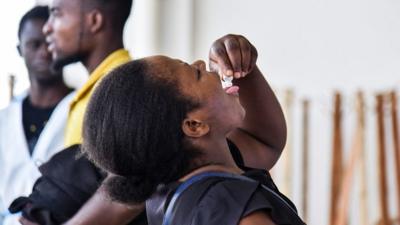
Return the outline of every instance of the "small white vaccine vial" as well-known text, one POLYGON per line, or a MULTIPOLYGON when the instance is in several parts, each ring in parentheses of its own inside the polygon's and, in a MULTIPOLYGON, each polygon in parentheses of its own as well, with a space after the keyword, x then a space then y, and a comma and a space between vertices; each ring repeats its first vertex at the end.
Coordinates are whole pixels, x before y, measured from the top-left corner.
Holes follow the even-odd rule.
POLYGON ((223 75, 222 86, 224 88, 230 87, 234 84, 232 84, 233 76, 227 76, 223 75))

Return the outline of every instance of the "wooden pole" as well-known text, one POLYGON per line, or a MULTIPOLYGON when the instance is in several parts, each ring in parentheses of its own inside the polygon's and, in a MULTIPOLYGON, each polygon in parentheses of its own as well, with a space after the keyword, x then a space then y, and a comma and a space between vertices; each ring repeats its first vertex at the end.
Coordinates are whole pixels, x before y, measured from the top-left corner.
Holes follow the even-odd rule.
POLYGON ((283 179, 282 192, 289 196, 289 198, 292 194, 292 179, 293 181, 292 173, 293 163, 292 156, 293 152, 292 133, 293 126, 292 128, 293 122, 293 106, 294 92, 292 89, 288 89, 285 91, 284 104, 284 112, 287 125, 288 134, 287 135, 287 142, 284 150, 282 160, 283 158, 282 164, 283 162, 283 179))
POLYGON ((302 198, 303 220, 308 221, 308 193, 309 171, 309 160, 308 162, 309 154, 309 103, 310 105, 309 100, 303 100, 302 104, 303 114, 302 126, 303 128, 302 138, 303 140, 303 164, 302 162, 303 168, 303 186, 302 184, 303 194, 302 198))
POLYGON ((367 177, 367 169, 365 145, 366 116, 364 115, 366 114, 365 109, 366 107, 364 95, 360 90, 357 94, 357 104, 358 102, 357 110, 359 127, 360 141, 360 151, 361 149, 359 162, 360 173, 360 224, 369 224, 368 212, 368 208, 367 177))
POLYGON ((343 158, 342 154, 343 149, 342 144, 342 129, 341 125, 342 115, 342 111, 341 106, 342 102, 342 98, 340 92, 336 92, 334 96, 334 100, 333 123, 333 128, 332 151, 332 163, 331 194, 330 217, 330 225, 334 225, 337 214, 337 198, 339 194, 341 184, 342 170, 342 158, 343 158))
POLYGON ((363 144, 364 113, 363 108, 364 108, 364 104, 362 96, 358 95, 357 102, 357 122, 354 137, 350 154, 350 158, 349 163, 345 171, 344 170, 343 181, 341 185, 340 194, 338 197, 338 211, 337 216, 335 219, 335 225, 346 225, 348 221, 349 211, 349 204, 350 200, 351 188, 352 187, 354 174, 356 170, 356 166, 362 152, 363 144))
POLYGON ((400 146, 399 139, 398 122, 397 101, 397 95, 395 91, 390 92, 391 110, 391 117, 392 131, 393 137, 394 151, 395 165, 396 171, 395 171, 397 182, 397 205, 398 209, 397 218, 399 218, 400 220, 400 146))
POLYGON ((376 97, 376 107, 377 117, 378 139, 378 152, 379 166, 378 164, 379 172, 379 188, 380 201, 381 217, 381 221, 380 225, 389 225, 389 217, 387 197, 387 189, 386 166, 386 158, 385 154, 386 150, 385 139, 384 111, 384 99, 383 95, 379 94, 376 97))
POLYGON ((15 82, 15 76, 11 74, 10 76, 9 74, 9 97, 10 101, 14 98, 14 94, 15 82))

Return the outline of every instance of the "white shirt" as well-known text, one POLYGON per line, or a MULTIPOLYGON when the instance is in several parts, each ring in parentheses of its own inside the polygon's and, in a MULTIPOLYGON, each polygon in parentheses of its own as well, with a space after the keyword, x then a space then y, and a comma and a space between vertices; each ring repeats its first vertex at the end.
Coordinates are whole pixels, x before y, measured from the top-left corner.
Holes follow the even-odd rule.
MULTIPOLYGON (((31 156, 28 147, 22 121, 22 103, 26 96, 26 94, 19 96, 12 101, 8 107, 0 112, 0 212, 4 212, 15 198, 29 195, 32 191, 35 180, 41 175, 38 168, 42 163, 48 161, 52 155, 63 149, 64 143, 64 134, 69 108, 69 104, 71 101, 74 93, 71 93, 58 103, 41 133, 31 156)), ((15 225, 19 224, 15 217, 10 216, 6 218, 4 225, 15 225)))

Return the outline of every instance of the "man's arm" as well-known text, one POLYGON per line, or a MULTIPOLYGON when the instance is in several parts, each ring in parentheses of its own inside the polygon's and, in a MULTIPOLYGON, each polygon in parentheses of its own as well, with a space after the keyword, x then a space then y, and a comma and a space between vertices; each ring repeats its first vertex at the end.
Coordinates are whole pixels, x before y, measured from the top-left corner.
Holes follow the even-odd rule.
POLYGON ((101 186, 89 200, 85 204, 77 213, 74 217, 65 223, 63 225, 90 225, 94 224, 99 225, 120 225, 127 224, 135 218, 142 212, 143 212, 145 207, 144 204, 136 205, 128 205, 116 202, 110 200, 105 190, 104 186, 101 186))
POLYGON ((237 145, 241 152, 246 166, 270 170, 279 158, 286 141, 286 125, 283 113, 280 105, 275 95, 262 74, 256 65, 257 56, 257 52, 253 45, 241 35, 226 35, 213 43, 210 52, 210 69, 217 72, 221 75, 234 76, 233 84, 239 86, 239 97, 242 105, 247 112, 242 125, 237 129, 230 133, 228 137, 237 145))
MULTIPOLYGON (((130 206, 109 200, 108 196, 102 185, 95 193, 75 215, 70 220, 62 225, 94 225, 92 224, 101 225, 122 225, 127 224, 140 214, 144 209, 144 204, 135 206, 130 206)), ((39 224, 32 222, 22 216, 19 221, 23 225, 39 225, 39 224)))

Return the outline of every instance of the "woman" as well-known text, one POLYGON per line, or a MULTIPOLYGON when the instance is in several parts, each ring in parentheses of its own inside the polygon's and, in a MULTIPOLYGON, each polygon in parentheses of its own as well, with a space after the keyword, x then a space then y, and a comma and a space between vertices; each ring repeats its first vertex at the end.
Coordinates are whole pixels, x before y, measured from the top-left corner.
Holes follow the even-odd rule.
MULTIPOLYGON (((191 65, 163 56, 150 57, 133 61, 114 70, 101 82, 94 93, 87 110, 84 125, 84 138, 83 149, 96 164, 111 174, 106 183, 106 188, 113 200, 130 204, 140 203, 147 200, 146 206, 149 225, 160 225, 170 218, 170 224, 303 224, 290 201, 280 194, 274 185, 267 171, 247 168, 243 165, 269 170, 278 159, 286 137, 285 125, 270 121, 263 121, 263 117, 274 118, 270 114, 282 117, 282 112, 273 94, 256 65, 257 51, 243 36, 227 35, 214 43, 210 53, 210 68, 220 74, 206 71, 204 62, 198 61, 191 65), (183 185, 205 174, 211 175, 190 185, 176 200, 171 199, 183 185), (220 78, 222 74, 234 77, 233 86, 222 89, 220 78), (281 129, 276 132, 268 132, 270 128, 281 129), (274 142, 276 146, 265 144, 274 142), (272 133, 283 135, 271 136, 272 133)), ((281 117, 276 121, 284 121, 281 117)))

